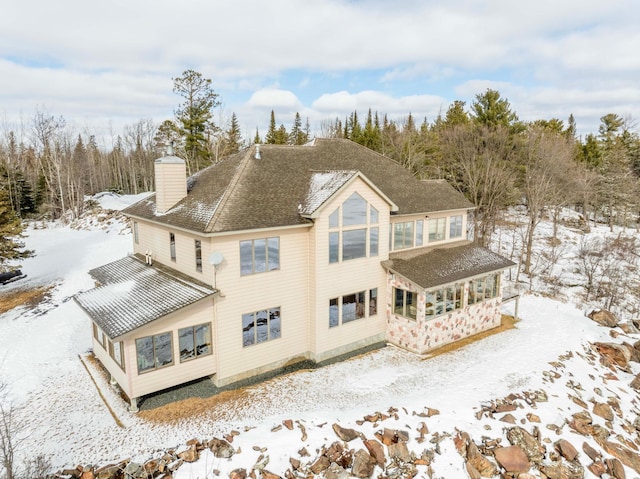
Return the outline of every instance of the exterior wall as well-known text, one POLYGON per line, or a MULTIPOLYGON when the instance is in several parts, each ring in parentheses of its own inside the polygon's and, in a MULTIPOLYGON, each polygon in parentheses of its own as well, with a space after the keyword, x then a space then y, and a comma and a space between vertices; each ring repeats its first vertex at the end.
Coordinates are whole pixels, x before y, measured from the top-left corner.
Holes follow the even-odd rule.
MULTIPOLYGON (((452 210, 447 212, 424 214, 404 215, 391 217, 391 226, 392 232, 395 223, 414 222, 414 228, 417 220, 423 220, 423 241, 421 245, 416 245, 416 232, 414 229, 414 239, 412 247, 395 249, 394 241, 391 237, 391 242, 390 251, 402 251, 434 245, 440 245, 452 242, 456 242, 467 238, 468 217, 467 210, 452 210), (429 241, 429 222, 441 218, 446 218, 445 229, 445 235, 443 240, 433 241, 429 241), (452 216, 462 216, 462 235, 458 237, 450 238, 450 220, 452 216)), ((388 244, 390 237, 388 233, 384 239, 388 244)))
POLYGON ((111 357, 108 351, 108 346, 104 346, 96 340, 92 333, 92 343, 94 355, 104 366, 109 372, 112 378, 119 384, 127 384, 127 374, 111 357))
POLYGON ((190 276, 207 284, 213 285, 213 268, 208 259, 211 252, 211 238, 204 237, 141 220, 133 219, 137 223, 138 233, 138 243, 134 242, 133 247, 134 253, 144 255, 147 251, 151 251, 153 260, 190 276), (202 272, 196 271, 195 244, 196 239, 201 241, 202 267, 202 272), (170 248, 170 233, 175 234, 176 261, 171 261, 170 248))
POLYGON ((213 324, 215 322, 212 299, 206 299, 151 323, 136 330, 122 339, 124 349, 126 374, 124 378, 117 372, 122 370, 112 361, 106 363, 100 358, 104 365, 117 380, 119 385, 130 398, 135 398, 193 380, 214 374, 216 370, 216 345, 213 324), (172 337, 173 365, 138 374, 135 339, 171 331, 172 337), (180 356, 178 336, 179 328, 212 322, 212 340, 213 354, 203 356, 180 363, 180 356))
POLYGON ((281 367, 287 364, 308 358, 309 344, 308 328, 309 316, 309 280, 308 249, 309 227, 255 231, 250 233, 216 236, 212 238, 212 249, 223 254, 224 260, 216 272, 215 287, 221 291, 215 302, 217 322, 215 340, 218 357, 218 369, 214 380, 219 387, 281 367), (241 276, 240 269, 240 240, 259 239, 278 236, 280 245, 280 269, 241 276), (280 306, 281 314, 281 337, 275 339, 243 347, 242 315, 280 306))
POLYGON ((320 362, 384 340, 385 332, 384 306, 387 302, 385 283, 386 273, 380 263, 388 258, 388 242, 390 210, 389 204, 384 200, 361 179, 357 179, 322 208, 320 217, 316 220, 311 234, 313 243, 316 247, 311 253, 311 268, 314 272, 311 289, 314 293, 311 315, 313 319, 311 325, 311 356, 314 361, 320 362), (353 259, 336 263, 329 263, 329 215, 354 193, 355 191, 378 210, 378 224, 370 226, 379 226, 379 249, 378 256, 353 259), (329 323, 329 300, 360 291, 368 291, 373 288, 378 288, 378 313, 374 316, 369 316, 330 328, 329 323))
MULTIPOLYGON (((393 306, 391 300, 387 305, 387 340, 391 343, 408 350, 421 354, 501 325, 501 295, 473 305, 467 305, 460 309, 425 320, 425 299, 424 290, 417 289, 413 284, 398 277, 394 278, 390 277, 388 282, 389 296, 393 287, 418 292, 417 319, 413 320, 393 314, 393 306)), ((464 287, 464 304, 467 304, 468 292, 468 281, 464 287)))
POLYGON ((156 159, 155 167, 156 203, 158 212, 163 213, 169 210, 179 201, 187 195, 186 174, 186 165, 184 161, 175 157, 156 159))

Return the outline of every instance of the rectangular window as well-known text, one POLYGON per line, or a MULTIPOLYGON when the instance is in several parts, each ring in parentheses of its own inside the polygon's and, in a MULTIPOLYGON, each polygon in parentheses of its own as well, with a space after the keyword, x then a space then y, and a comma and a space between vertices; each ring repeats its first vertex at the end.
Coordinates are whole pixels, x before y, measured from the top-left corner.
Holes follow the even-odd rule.
POLYGON ((337 263, 339 260, 339 232, 329 232, 329 263, 337 263))
POLYGON ((416 223, 416 230, 415 245, 418 246, 422 246, 423 244, 423 227, 424 221, 422 220, 417 220, 416 223))
POLYGON ((429 242, 441 241, 445 239, 446 218, 433 218, 429 220, 429 242))
POLYGON ((109 341, 109 353, 112 359, 119 365, 121 369, 125 370, 123 342, 113 342, 109 341))
POLYGON ((434 290, 425 292, 425 319, 429 319, 443 314, 449 312, 460 309, 463 305, 462 299, 463 291, 463 284, 457 284, 434 290))
POLYGON ((338 298, 333 298, 329 300, 329 327, 335 327, 339 325, 339 315, 338 302, 338 298))
POLYGON ((202 272, 202 254, 201 241, 199 240, 195 240, 195 259, 196 271, 198 272, 202 272))
POLYGON ((366 256, 366 229, 358 229, 354 230, 342 231, 342 261, 364 257, 366 256))
POLYGON ((417 316, 417 293, 405 290, 395 288, 393 289, 394 303, 394 314, 413 320, 416 320, 417 316))
POLYGON ((251 313, 242 314, 243 346, 248 346, 276 339, 281 337, 281 322, 280 307, 267 309, 251 313))
POLYGON ((357 293, 343 296, 342 299, 342 324, 358 319, 365 318, 365 292, 362 291, 357 293))
POLYGON ((376 288, 369 290, 369 316, 373 316, 377 314, 377 288, 376 288))
POLYGON ((103 348, 106 348, 106 338, 102 330, 94 323, 93 324, 93 328, 94 338, 96 339, 98 343, 102 345, 103 348))
POLYGON ((396 250, 413 247, 414 241, 414 221, 405 222, 395 223, 393 228, 394 234, 394 238, 393 249, 396 250))
POLYGON ((369 254, 371 257, 378 256, 379 252, 379 227, 371 227, 369 231, 370 233, 370 252, 369 254))
POLYGON ((175 234, 173 233, 169 233, 170 237, 170 257, 171 261, 175 262, 176 260, 176 253, 175 234))
POLYGON ((171 332, 136 339, 136 353, 137 357, 138 373, 142 373, 168 366, 173 365, 173 357, 171 332))
POLYGON ((240 263, 241 275, 246 275, 256 273, 260 273, 280 269, 279 261, 280 257, 279 250, 279 237, 274 237, 270 238, 240 241, 240 263))
POLYGON ((134 240, 135 244, 139 244, 139 240, 138 223, 139 222, 135 221, 133 223, 133 228, 134 240))
POLYGON ((208 323, 179 329, 178 333, 179 337, 180 360, 181 362, 202 356, 211 354, 212 350, 211 333, 211 324, 208 323))
POLYGON ((377 224, 378 222, 378 215, 379 217, 378 211, 376 208, 371 205, 370 206, 370 224, 377 224))
POLYGON ((462 215, 450 216, 450 225, 449 238, 458 238, 462 236, 462 215))

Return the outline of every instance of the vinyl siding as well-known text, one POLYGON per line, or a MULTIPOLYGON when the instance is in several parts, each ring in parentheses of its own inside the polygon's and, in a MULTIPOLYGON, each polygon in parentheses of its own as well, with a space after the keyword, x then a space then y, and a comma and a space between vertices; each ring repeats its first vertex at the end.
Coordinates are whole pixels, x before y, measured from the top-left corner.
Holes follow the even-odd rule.
POLYGON ((164 213, 187 195, 186 176, 186 166, 183 161, 182 163, 156 163, 155 168, 156 199, 157 211, 164 213))

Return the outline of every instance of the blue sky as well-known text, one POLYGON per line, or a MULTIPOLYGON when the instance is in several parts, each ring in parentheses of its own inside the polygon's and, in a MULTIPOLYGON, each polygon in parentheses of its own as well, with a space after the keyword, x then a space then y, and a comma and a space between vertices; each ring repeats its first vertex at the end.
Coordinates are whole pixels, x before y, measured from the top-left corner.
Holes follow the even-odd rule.
POLYGON ((432 120, 456 99, 470 103, 487 88, 498 89, 522 120, 576 117, 579 134, 597 131, 600 117, 611 112, 634 121, 640 106, 640 8, 635 0, 574 0, 525 2, 509 0, 457 0, 443 1, 317 0, 311 3, 292 0, 217 2, 202 0, 115 0, 99 3, 76 0, 5 0, 0 21, 0 131, 21 127, 28 135, 30 122, 37 110, 64 117, 71 130, 94 133, 106 141, 143 118, 159 123, 171 117, 180 100, 172 91, 172 78, 191 68, 211 79, 223 105, 216 113, 218 123, 225 127, 234 111, 246 136, 252 137, 257 127, 264 136, 272 108, 278 122, 290 128, 296 112, 308 119, 315 133, 321 135, 323 123, 357 110, 364 117, 368 107, 400 120, 410 112, 417 118, 432 120))

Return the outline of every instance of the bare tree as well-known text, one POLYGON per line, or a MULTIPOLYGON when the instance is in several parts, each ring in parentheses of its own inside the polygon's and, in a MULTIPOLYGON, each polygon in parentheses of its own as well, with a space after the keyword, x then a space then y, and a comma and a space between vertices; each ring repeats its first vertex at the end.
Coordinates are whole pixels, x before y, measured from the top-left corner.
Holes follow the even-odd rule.
POLYGON ((20 413, 20 408, 16 406, 9 397, 8 387, 4 379, 0 377, 0 463, 4 471, 4 479, 17 479, 17 454, 21 446, 26 439, 26 430, 27 424, 25 419, 20 413))

